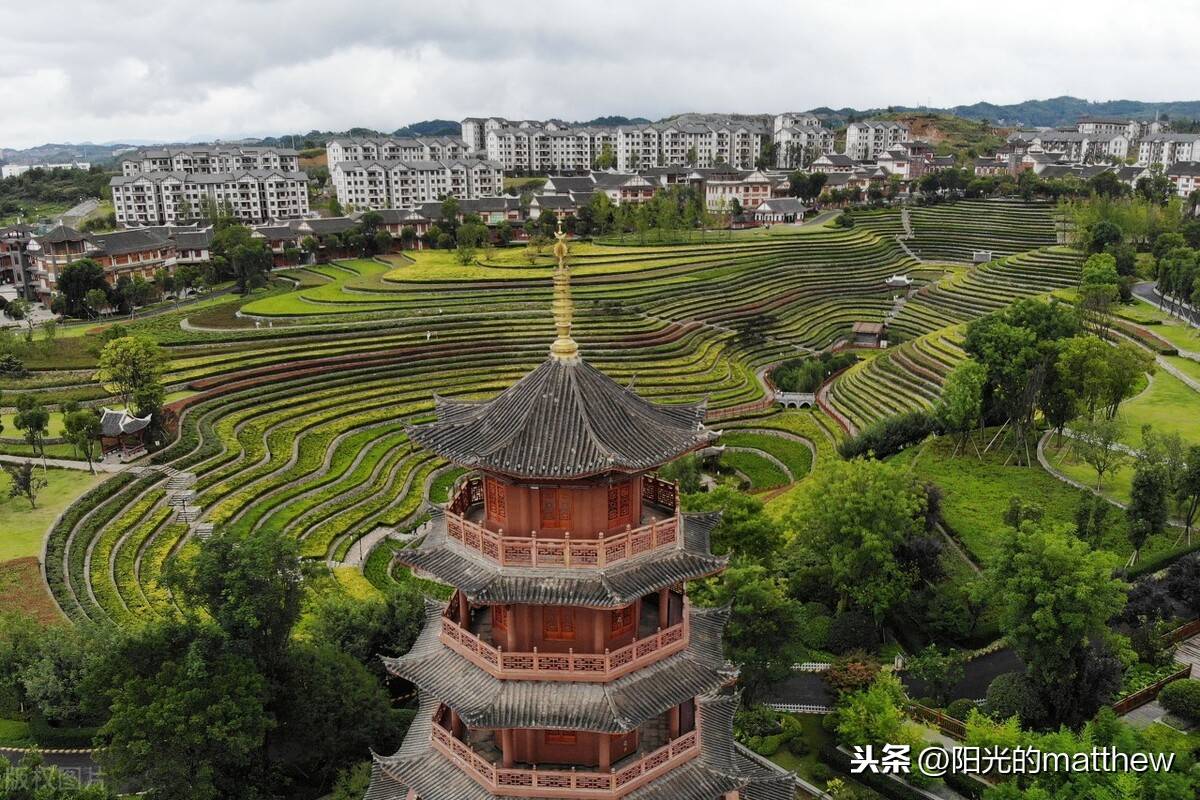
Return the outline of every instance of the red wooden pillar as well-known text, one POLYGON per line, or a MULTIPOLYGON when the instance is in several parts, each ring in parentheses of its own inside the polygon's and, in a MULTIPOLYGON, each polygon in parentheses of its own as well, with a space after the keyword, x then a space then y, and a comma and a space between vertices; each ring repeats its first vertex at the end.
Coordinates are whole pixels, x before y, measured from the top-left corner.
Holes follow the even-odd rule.
POLYGON ((679 737, 681 724, 680 717, 680 706, 676 705, 671 708, 668 713, 669 718, 668 725, 669 740, 673 740, 679 737))
POLYGON ((459 624, 464 629, 469 630, 471 624, 469 603, 465 594, 461 590, 457 593, 458 601, 458 606, 459 624))
POLYGON ((611 746, 612 736, 602 733, 599 737, 599 772, 606 772, 610 770, 612 762, 611 755, 611 746))
POLYGON ((658 606, 658 613, 659 615, 658 628, 663 629, 670 627, 669 617, 670 599, 670 591, 669 587, 665 587, 659 591, 658 606))
POLYGON ((452 709, 450 710, 451 718, 451 732, 454 737, 461 739, 465 731, 465 727, 460 717, 456 711, 452 709))
POLYGON ((505 768, 512 768, 514 763, 513 750, 513 733, 512 729, 503 729, 501 732, 502 763, 505 768))

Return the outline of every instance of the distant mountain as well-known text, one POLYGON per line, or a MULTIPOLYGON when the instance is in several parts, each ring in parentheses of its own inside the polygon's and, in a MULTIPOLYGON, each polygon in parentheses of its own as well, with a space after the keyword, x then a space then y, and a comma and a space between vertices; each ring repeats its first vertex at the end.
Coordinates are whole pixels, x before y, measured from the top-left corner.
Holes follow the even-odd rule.
POLYGON ((833 109, 827 107, 815 108, 810 111, 828 122, 840 123, 886 113, 919 112, 950 114, 978 121, 985 120, 1003 126, 1018 126, 1049 127, 1073 124, 1081 116, 1097 116, 1153 120, 1157 114, 1173 119, 1194 120, 1200 118, 1200 101, 1175 101, 1153 102, 1130 100, 1094 102, 1070 96, 1062 96, 1043 100, 1030 100, 1014 104, 997 104, 986 102, 940 108, 901 106, 860 110, 851 108, 833 109))
POLYGON ((598 117, 588 121, 574 123, 581 126, 604 127, 614 127, 624 125, 635 125, 646 124, 651 121, 642 117, 629 117, 616 115, 598 117))
POLYGON ((461 124, 457 121, 434 119, 414 123, 396 130, 391 135, 405 137, 434 136, 459 136, 461 132, 461 124))

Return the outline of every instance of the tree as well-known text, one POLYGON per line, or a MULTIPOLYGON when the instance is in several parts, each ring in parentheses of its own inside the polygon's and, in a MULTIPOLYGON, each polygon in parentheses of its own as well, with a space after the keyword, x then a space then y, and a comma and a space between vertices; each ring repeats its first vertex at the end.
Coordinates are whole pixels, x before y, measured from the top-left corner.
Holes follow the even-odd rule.
POLYGON ((1079 290, 1079 306, 1084 323, 1096 336, 1105 337, 1112 325, 1112 308, 1118 299, 1121 280, 1117 270, 1115 257, 1106 253, 1098 253, 1090 256, 1083 265, 1079 290))
POLYGON ((1113 222, 1106 220, 1099 220, 1087 230, 1087 252, 1092 253, 1102 253, 1107 246, 1123 243, 1124 235, 1119 227, 1113 222))
POLYGON ((616 159, 612 144, 609 142, 603 142, 600 153, 597 157, 595 167, 599 170, 608 170, 616 167, 616 159))
POLYGON ((385 673, 379 656, 399 656, 408 652, 424 624, 424 595, 411 584, 397 584, 381 599, 361 600, 339 592, 318 593, 314 598, 306 621, 305 631, 312 641, 327 643, 356 659, 382 679, 385 673))
POLYGON ((101 435, 101 425, 99 416, 92 410, 76 410, 64 415, 64 437, 87 461, 91 473, 96 474, 92 459, 95 446, 101 435))
POLYGON ((954 687, 964 676, 966 659, 963 652, 955 650, 944 650, 932 644, 907 660, 906 665, 909 674, 923 682, 932 696, 940 703, 945 703, 954 687))
POLYGON ((1060 528, 1028 525, 1004 541, 987 575, 997 602, 1001 630, 1027 668, 1029 677, 1054 722, 1067 721, 1078 698, 1067 696, 1068 685, 1088 678, 1090 645, 1106 641, 1108 622, 1121 611, 1126 601, 1126 585, 1112 577, 1116 559, 1106 551, 1095 551, 1060 528))
POLYGON ((14 426, 23 432, 25 440, 42 459, 44 468, 46 467, 44 442, 48 434, 49 420, 49 412, 38 398, 30 393, 19 397, 16 402, 17 412, 14 417, 14 426))
POLYGON ((215 231, 211 245, 212 263, 219 278, 226 279, 233 278, 237 292, 243 294, 252 289, 265 285, 272 266, 272 257, 265 240, 252 238, 250 229, 243 225, 229 224, 215 231))
POLYGON ((109 300, 107 291, 99 289, 92 289, 86 293, 84 301, 85 305, 93 318, 98 319, 103 310, 109 307, 109 300))
POLYGON ((226 531, 213 536, 193 559, 173 561, 165 576, 166 585, 179 594, 193 607, 204 609, 240 653, 248 657, 269 680, 277 680, 282 672, 288 638, 300 615, 302 603, 304 570, 299 560, 298 545, 293 538, 264 533, 242 536, 226 531))
POLYGON ((958 364, 946 378, 942 393, 934 412, 939 424, 948 433, 958 434, 959 439, 954 452, 955 456, 970 433, 981 423, 983 403, 983 389, 986 382, 986 371, 980 363, 968 358, 958 364))
POLYGON ((43 478, 37 476, 31 462, 27 461, 18 464, 5 463, 0 465, 9 474, 10 480, 9 495, 14 498, 23 497, 29 502, 31 509, 36 509, 36 499, 41 490, 47 486, 47 481, 43 478))
POLYGON ((1104 535, 1105 523, 1110 507, 1109 502, 1103 497, 1099 495, 1085 494, 1081 499, 1075 515, 1076 533, 1082 540, 1096 546, 1101 540, 1104 535))
POLYGON ((1193 445, 1188 451, 1185 470, 1181 476, 1176 493, 1176 501, 1183 514, 1185 525, 1185 532, 1189 545, 1191 541, 1191 531, 1200 502, 1200 446, 1193 445))
POLYGON ((1079 426, 1076 446, 1083 460, 1093 468, 1097 475, 1096 491, 1101 489, 1104 475, 1116 470, 1128 457, 1119 447, 1121 437, 1124 431, 1124 425, 1117 419, 1100 419, 1092 421, 1084 421, 1079 426))
POLYGON ((80 318, 86 315, 89 309, 87 298, 90 291, 99 291, 107 294, 108 288, 103 269, 97 262, 89 258, 84 258, 67 264, 58 275, 57 288, 64 300, 66 313, 71 316, 80 318))
POLYGON ((1131 487, 1131 498, 1127 510, 1130 526, 1130 535, 1133 551, 1128 563, 1130 565, 1136 563, 1142 546, 1149 537, 1162 532, 1168 517, 1168 501, 1169 493, 1164 468, 1160 465, 1142 458, 1136 467, 1131 487))
POLYGON ((114 784, 153 787, 155 797, 164 800, 214 800, 227 798, 253 800, 266 782, 263 773, 263 742, 272 722, 265 710, 267 684, 251 658, 228 651, 220 633, 190 623, 149 626, 113 655, 123 674, 108 687, 112 715, 97 737, 105 745, 97 756, 114 784))
POLYGON ((699 586, 693 597, 699 603, 710 606, 730 606, 730 618, 725 630, 724 643, 727 656, 741 667, 741 680, 748 698, 752 700, 767 686, 788 676, 801 649, 794 633, 800 622, 801 612, 799 603, 789 597, 782 583, 761 565, 738 562, 713 581, 699 586))
POLYGON ((858 458, 847 462, 835 462, 819 475, 784 514, 784 524, 792 533, 788 554, 798 561, 816 564, 826 572, 829 580, 841 607, 850 606, 869 612, 878 623, 889 610, 908 596, 915 577, 903 568, 896 554, 901 545, 924 528, 925 494, 907 470, 882 462, 858 458))
POLYGON ((102 349, 99 360, 99 375, 101 382, 113 385, 127 407, 132 398, 138 392, 158 383, 163 357, 157 344, 149 337, 138 335, 121 337, 108 342, 102 349))
POLYGON ((1107 387, 1109 364, 1108 358, 1112 348, 1095 336, 1079 336, 1061 342, 1055 365, 1058 376, 1069 394, 1074 397, 1076 406, 1086 415, 1088 420, 1094 420, 1108 393, 1107 387))
POLYGON ((732 553, 764 564, 782 546, 782 531, 764 512, 764 506, 761 500, 727 486, 719 486, 710 492, 684 495, 683 506, 689 512, 721 512, 721 519, 711 533, 712 552, 717 553, 732 553))

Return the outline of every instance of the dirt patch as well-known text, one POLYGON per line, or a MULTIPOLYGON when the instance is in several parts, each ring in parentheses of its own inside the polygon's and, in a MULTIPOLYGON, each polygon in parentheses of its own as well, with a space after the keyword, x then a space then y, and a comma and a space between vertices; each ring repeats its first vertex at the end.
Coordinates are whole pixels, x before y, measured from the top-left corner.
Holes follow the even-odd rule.
POLYGON ((44 624, 61 623, 65 621, 58 609, 43 580, 37 557, 29 556, 0 563, 0 611, 15 611, 27 614, 44 624))

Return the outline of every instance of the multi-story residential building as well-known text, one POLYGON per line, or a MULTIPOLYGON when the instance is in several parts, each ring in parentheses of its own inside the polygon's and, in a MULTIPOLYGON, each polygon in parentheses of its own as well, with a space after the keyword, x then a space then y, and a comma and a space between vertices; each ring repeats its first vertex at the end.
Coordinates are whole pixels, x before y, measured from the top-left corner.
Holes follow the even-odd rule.
POLYGON ((834 133, 819 125, 792 125, 774 130, 773 138, 776 149, 776 166, 783 169, 805 169, 817 158, 834 152, 834 133))
POLYGON ((846 139, 844 154, 858 161, 873 160, 880 154, 909 139, 909 128, 904 124, 892 121, 867 120, 848 124, 846 131, 846 139))
MULTIPOLYGON (((507 172, 584 172, 598 165, 604 152, 612 151, 618 171, 627 172, 644 168, 677 165, 708 167, 725 163, 741 168, 752 168, 766 144, 772 142, 772 133, 763 120, 687 115, 677 120, 617 127, 573 127, 554 119, 545 123, 527 120, 514 122, 495 117, 464 119, 462 136, 468 148, 483 153, 507 172)), ((825 141, 815 129, 811 134, 819 141, 825 141)))
POLYGON ((161 268, 172 272, 176 262, 176 245, 166 229, 139 229, 100 234, 87 234, 65 226, 57 226, 43 235, 33 237, 26 249, 29 288, 35 299, 47 304, 57 292, 57 281, 62 269, 72 262, 85 258, 96 261, 103 269, 105 281, 114 286, 120 278, 138 276, 150 281, 161 268))
POLYGON ((448 195, 463 199, 500 195, 503 188, 504 171, 497 163, 481 159, 456 159, 452 160, 375 160, 340 162, 331 167, 331 175, 339 203, 345 208, 358 210, 396 208, 412 208, 422 203, 441 200, 448 195))
POLYGON ((1194 191, 1200 190, 1200 160, 1194 161, 1179 161, 1166 168, 1165 175, 1173 183, 1177 196, 1188 198, 1194 191))
POLYGON ((425 137, 409 138, 387 137, 349 137, 332 139, 326 146, 327 165, 331 170, 338 163, 354 161, 410 161, 456 160, 467 156, 469 148, 462 140, 450 137, 425 137))
POLYGON ((0 167, 0 178, 7 178, 20 176, 33 169, 48 170, 63 169, 90 170, 91 164, 87 162, 65 162, 60 163, 20 164, 7 164, 0 167))
POLYGON ((216 145, 202 145, 183 148, 160 148, 140 149, 123 156, 120 162, 122 175, 129 176, 162 172, 171 172, 191 174, 216 174, 260 170, 273 170, 285 172, 299 172, 299 153, 289 148, 216 145))
POLYGON ((1157 164, 1167 167, 1181 161, 1200 161, 1200 134, 1160 133, 1144 136, 1139 144, 1137 164, 1144 166, 1157 164))
POLYGON ((309 211, 307 177, 306 173, 269 170, 247 170, 227 173, 187 172, 152 172, 115 176, 110 181, 117 223, 125 227, 180 224, 195 218, 204 206, 211 203, 231 210, 236 219, 252 223, 307 215, 309 211))

